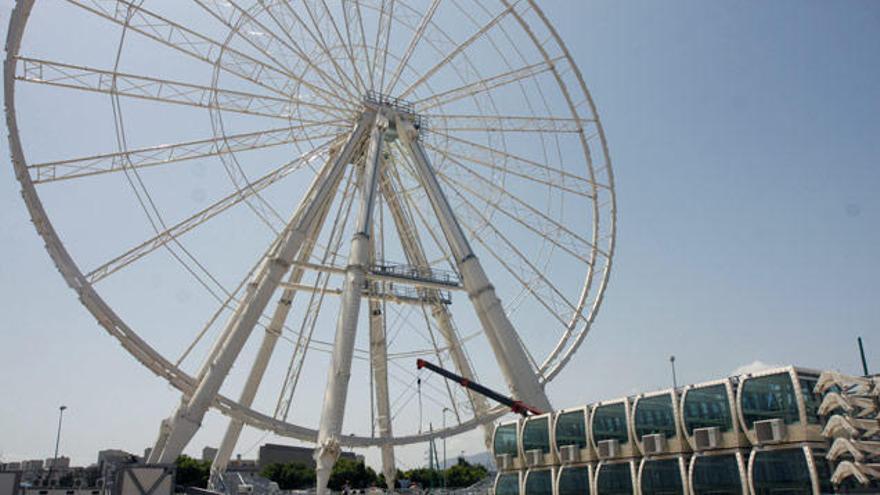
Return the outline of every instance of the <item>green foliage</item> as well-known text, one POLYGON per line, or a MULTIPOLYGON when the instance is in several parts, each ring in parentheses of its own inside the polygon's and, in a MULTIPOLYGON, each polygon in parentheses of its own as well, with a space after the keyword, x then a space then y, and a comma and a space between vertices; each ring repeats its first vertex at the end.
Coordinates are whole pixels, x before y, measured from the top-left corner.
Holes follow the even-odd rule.
POLYGON ((303 464, 295 463, 286 464, 274 463, 264 468, 260 474, 264 477, 278 483, 279 487, 284 490, 299 489, 313 488, 316 480, 315 470, 311 467, 303 464))
POLYGON ((176 461, 177 470, 176 479, 177 486, 188 487, 192 486, 206 489, 209 476, 211 463, 207 461, 201 461, 182 454, 176 461))
MULTIPOLYGON (((384 478, 377 475, 373 469, 367 466, 363 462, 340 457, 334 466, 328 484, 329 488, 336 491, 340 491, 347 485, 349 489, 363 489, 371 487, 384 485, 384 478)), ((263 469, 261 475, 277 483, 281 489, 301 489, 313 487, 316 479, 315 471, 313 467, 297 463, 289 464, 272 464, 263 469)))
POLYGON ((488 472, 484 466, 480 465, 471 465, 463 458, 459 456, 457 464, 447 469, 446 475, 447 479, 447 487, 457 488, 470 486, 487 476, 488 472))
MULTIPOLYGON (((484 478, 488 473, 487 469, 481 465, 472 465, 463 458, 459 457, 456 465, 452 466, 445 471, 446 485, 449 488, 462 488, 470 486, 484 478)), ((399 474, 399 479, 406 479, 418 484, 423 488, 435 488, 444 486, 444 471, 425 468, 418 468, 399 474)))
MULTIPOLYGON (((347 485, 349 489, 362 489, 373 487, 386 488, 384 474, 378 474, 362 462, 341 457, 334 466, 328 485, 331 490, 342 491, 347 485)), ((279 487, 284 490, 312 488, 315 483, 315 471, 313 467, 295 463, 290 464, 272 464, 263 469, 262 476, 278 483, 279 487)), ((446 486, 450 488, 461 488, 470 486, 484 478, 489 473, 483 465, 472 465, 460 457, 457 463, 445 471, 446 486)), ((438 488, 444 486, 444 470, 419 468, 404 472, 397 470, 397 480, 405 479, 418 484, 421 488, 438 488)))
POLYGON ((344 458, 339 458, 333 468, 328 484, 329 488, 333 490, 342 490, 347 484, 350 489, 362 489, 378 485, 379 478, 374 470, 366 465, 362 462, 344 458))

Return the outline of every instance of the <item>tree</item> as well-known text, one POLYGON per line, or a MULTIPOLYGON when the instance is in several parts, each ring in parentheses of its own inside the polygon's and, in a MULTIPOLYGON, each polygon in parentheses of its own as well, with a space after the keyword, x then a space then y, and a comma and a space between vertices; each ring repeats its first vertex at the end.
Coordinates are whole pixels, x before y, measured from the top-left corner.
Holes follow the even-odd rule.
POLYGON ((329 488, 333 490, 342 490, 346 484, 351 488, 356 489, 361 489, 370 487, 378 484, 379 479, 375 472, 372 468, 365 466, 364 462, 340 457, 334 466, 328 484, 329 488))
POLYGON ((314 486, 316 480, 316 476, 314 468, 300 463, 293 463, 285 464, 275 463, 266 467, 261 471, 261 475, 277 483, 281 489, 285 490, 310 488, 314 486))
POLYGON ((488 475, 488 471, 483 465, 472 465, 463 458, 459 456, 457 464, 449 468, 446 473, 447 487, 467 487, 476 483, 488 475))
POLYGON ((192 486, 206 489, 209 476, 211 463, 207 461, 201 461, 182 454, 176 461, 177 470, 176 479, 177 486, 188 487, 192 486))

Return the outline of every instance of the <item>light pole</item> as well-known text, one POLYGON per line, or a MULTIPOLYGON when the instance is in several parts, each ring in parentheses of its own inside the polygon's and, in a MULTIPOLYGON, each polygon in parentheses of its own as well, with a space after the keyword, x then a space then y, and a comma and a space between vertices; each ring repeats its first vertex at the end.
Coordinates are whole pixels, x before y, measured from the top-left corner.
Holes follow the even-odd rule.
MULTIPOLYGON (((447 487, 447 459, 446 440, 446 436, 444 433, 443 442, 443 453, 444 457, 443 462, 443 483, 444 491, 447 487)), ((446 413, 452 411, 448 408, 444 407, 442 411, 443 419, 443 430, 445 433, 446 427, 446 413)))
POLYGON ((670 355, 670 360, 672 372, 673 384, 673 388, 677 390, 677 383, 675 365, 675 357, 673 354, 671 357, 670 355))
POLYGON ((61 426, 62 428, 63 413, 68 407, 62 404, 59 408, 59 419, 57 432, 56 437, 56 443, 55 447, 53 460, 52 464, 49 469, 47 474, 47 478, 46 482, 49 483, 51 482, 51 478, 52 472, 55 467, 57 463, 60 440, 61 426))

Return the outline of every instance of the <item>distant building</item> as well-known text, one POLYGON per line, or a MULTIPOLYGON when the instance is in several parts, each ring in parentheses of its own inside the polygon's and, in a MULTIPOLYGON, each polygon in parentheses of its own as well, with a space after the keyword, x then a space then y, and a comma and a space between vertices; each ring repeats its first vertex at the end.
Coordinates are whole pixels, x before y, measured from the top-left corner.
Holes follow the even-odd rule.
POLYGON ((57 458, 58 459, 49 458, 44 461, 44 469, 66 469, 70 468, 70 458, 62 456, 57 458))
POLYGON ((112 488, 115 482, 117 473, 122 467, 142 461, 138 456, 123 450, 115 449, 107 449, 98 452, 97 464, 100 474, 101 484, 105 490, 112 493, 112 488))
POLYGON ((202 451, 202 461, 209 462, 213 462, 216 456, 218 449, 211 447, 205 446, 202 451))
MULTIPOLYGON (((314 467, 316 466, 313 456, 314 452, 314 447, 304 447, 273 444, 266 444, 260 447, 259 451, 257 464, 260 470, 272 464, 299 464, 314 467)), ((356 455, 352 452, 342 452, 339 457, 357 461, 362 461, 364 457, 356 455)))

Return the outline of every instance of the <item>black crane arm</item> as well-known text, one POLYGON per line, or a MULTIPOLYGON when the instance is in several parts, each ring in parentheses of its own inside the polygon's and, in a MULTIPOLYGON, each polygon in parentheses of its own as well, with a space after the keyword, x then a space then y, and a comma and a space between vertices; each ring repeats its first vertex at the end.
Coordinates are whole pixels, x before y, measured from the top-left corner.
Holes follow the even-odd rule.
POLYGON ((464 387, 474 391, 510 408, 512 412, 525 416, 543 414, 543 412, 523 402, 501 394, 495 391, 449 371, 434 364, 421 359, 417 359, 417 369, 421 369, 425 368, 457 383, 464 387))

